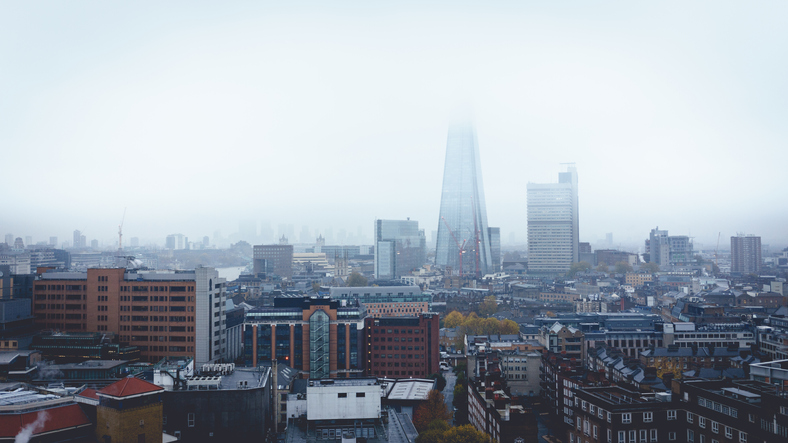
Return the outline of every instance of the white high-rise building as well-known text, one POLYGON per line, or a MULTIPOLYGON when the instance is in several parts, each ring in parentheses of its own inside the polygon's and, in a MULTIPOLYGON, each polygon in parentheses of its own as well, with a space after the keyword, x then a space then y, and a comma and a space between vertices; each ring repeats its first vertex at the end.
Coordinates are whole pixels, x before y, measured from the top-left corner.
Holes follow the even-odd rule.
POLYGON ((551 274, 568 272, 572 263, 579 261, 579 229, 577 172, 573 164, 568 166, 566 172, 559 173, 559 183, 542 184, 528 183, 527 188, 528 254, 528 272, 536 274, 551 274))

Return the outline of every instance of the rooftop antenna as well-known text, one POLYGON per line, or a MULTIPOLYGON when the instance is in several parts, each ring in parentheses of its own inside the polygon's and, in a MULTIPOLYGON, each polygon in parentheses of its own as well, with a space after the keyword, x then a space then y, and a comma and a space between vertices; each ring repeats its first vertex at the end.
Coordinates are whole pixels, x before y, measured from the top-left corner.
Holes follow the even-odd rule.
POLYGON ((125 215, 127 207, 124 207, 124 211, 121 222, 119 226, 119 247, 117 251, 122 252, 122 229, 125 219, 125 215))

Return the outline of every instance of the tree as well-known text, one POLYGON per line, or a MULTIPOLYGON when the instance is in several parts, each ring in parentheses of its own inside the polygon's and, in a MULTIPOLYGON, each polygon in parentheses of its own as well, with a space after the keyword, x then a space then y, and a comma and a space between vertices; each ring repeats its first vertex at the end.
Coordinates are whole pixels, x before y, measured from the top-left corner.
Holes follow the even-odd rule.
POLYGON ((318 292, 319 292, 321 286, 319 283, 315 282, 313 282, 312 285, 312 290, 317 293, 318 292))
POLYGON ((452 418, 452 414, 448 410, 446 405, 444 396, 437 390, 431 390, 428 395, 426 402, 422 403, 415 411, 413 419, 413 424, 419 432, 427 430, 430 423, 436 420, 442 420, 447 422, 452 418))
POLYGON ((520 328, 518 324, 514 320, 506 319, 501 322, 501 329, 500 334, 519 334, 520 328))
POLYGON ((632 267, 629 263, 622 261, 616 263, 615 268, 615 272, 619 274, 624 274, 633 272, 633 268, 632 267))
POLYGON ((477 430, 474 426, 467 424, 462 426, 451 428, 444 435, 444 441, 454 443, 490 443, 491 441, 489 435, 477 430))
POLYGON ((501 325, 500 321, 492 317, 481 320, 480 327, 481 331, 479 331, 481 335, 488 335, 500 333, 501 325))
POLYGON ((584 272, 588 270, 592 267, 588 262, 582 261, 580 262, 572 263, 569 270, 567 274, 568 277, 573 277, 579 272, 584 272))
POLYGON ((347 282, 347 286, 352 287, 360 287, 367 286, 368 280, 364 276, 359 273, 354 271, 348 278, 347 282))
POLYGON ((596 270, 599 272, 608 272, 609 269, 607 264, 605 263, 601 263, 597 266, 596 270))
POLYGON ((465 318, 460 312, 455 310, 449 313, 444 319, 444 327, 449 328, 454 328, 461 325, 465 319, 465 318))
POLYGON ((651 274, 655 273, 659 271, 659 266, 657 263, 651 262, 647 262, 649 263, 641 263, 639 266, 640 270, 651 274))
POLYGON ((437 380, 436 387, 435 389, 439 391, 443 391, 447 383, 445 378, 442 374, 438 373, 433 373, 427 377, 433 379, 437 380))
POLYGON ((480 315, 484 317, 488 317, 497 312, 498 307, 496 298, 493 294, 489 296, 485 297, 483 301, 479 306, 478 310, 480 315))
POLYGON ((444 434, 451 428, 444 420, 435 420, 429 424, 427 430, 419 434, 416 440, 417 443, 444 443, 444 434))
POLYGON ((454 418, 455 424, 460 425, 468 423, 468 403, 467 390, 464 384, 456 383, 453 393, 454 395, 452 404, 455 409, 454 418))

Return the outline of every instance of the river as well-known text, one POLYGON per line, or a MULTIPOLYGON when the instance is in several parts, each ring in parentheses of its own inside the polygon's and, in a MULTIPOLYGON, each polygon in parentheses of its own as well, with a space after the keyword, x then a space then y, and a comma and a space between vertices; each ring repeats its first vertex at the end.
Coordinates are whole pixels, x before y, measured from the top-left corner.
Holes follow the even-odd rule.
POLYGON ((225 278, 227 282, 235 281, 246 267, 244 266, 239 267, 233 267, 217 268, 218 273, 220 277, 225 278))

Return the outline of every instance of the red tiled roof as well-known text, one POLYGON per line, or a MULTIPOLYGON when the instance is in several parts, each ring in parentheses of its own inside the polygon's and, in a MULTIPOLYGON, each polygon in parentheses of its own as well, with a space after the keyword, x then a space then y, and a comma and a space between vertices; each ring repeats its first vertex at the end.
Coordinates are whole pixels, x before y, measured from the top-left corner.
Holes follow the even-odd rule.
POLYGON ((51 408, 41 411, 30 412, 22 414, 0 414, 0 438, 13 438, 26 426, 34 423, 41 413, 46 413, 46 418, 41 426, 34 430, 33 435, 65 429, 79 426, 90 425, 90 421, 80 407, 74 404, 59 407, 51 408))
POLYGON ((97 391, 94 391, 96 390, 90 388, 86 388, 78 394, 77 395, 79 396, 93 399, 98 400, 97 391))
POLYGON ((163 388, 151 383, 132 377, 127 377, 112 384, 99 391, 98 394, 103 394, 115 397, 124 397, 164 390, 163 388))

